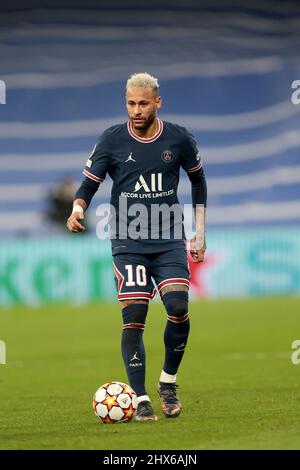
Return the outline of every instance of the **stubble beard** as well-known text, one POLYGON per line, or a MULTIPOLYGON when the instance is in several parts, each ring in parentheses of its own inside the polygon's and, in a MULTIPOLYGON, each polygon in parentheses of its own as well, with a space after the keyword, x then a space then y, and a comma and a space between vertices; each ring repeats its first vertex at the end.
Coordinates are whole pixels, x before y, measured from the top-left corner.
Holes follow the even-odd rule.
POLYGON ((156 117, 155 113, 154 115, 145 120, 141 125, 136 126, 134 121, 132 117, 131 123, 132 122, 133 129, 146 131, 149 128, 156 118, 156 117))

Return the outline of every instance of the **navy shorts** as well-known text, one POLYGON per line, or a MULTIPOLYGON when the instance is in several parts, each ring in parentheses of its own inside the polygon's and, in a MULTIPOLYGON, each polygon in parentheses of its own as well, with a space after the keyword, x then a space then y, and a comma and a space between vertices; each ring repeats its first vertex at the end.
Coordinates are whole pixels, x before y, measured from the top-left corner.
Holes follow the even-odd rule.
POLYGON ((182 249, 170 250, 165 252, 146 254, 127 253, 114 255, 114 260, 115 280, 118 292, 118 300, 141 299, 146 300, 154 298, 155 294, 160 291, 165 285, 181 285, 189 287, 190 274, 189 270, 186 249, 182 249))

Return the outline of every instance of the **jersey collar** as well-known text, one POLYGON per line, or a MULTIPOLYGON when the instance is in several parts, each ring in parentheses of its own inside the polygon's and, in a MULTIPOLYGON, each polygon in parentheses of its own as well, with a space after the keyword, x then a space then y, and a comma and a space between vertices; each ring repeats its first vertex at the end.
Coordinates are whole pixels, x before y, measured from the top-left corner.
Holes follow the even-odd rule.
POLYGON ((156 133, 156 134, 149 138, 143 138, 138 136, 133 130, 132 125, 130 121, 127 122, 127 128, 130 135, 132 137, 136 140, 143 143, 149 143, 153 142, 159 138, 163 131, 163 121, 162 121, 158 118, 157 117, 158 123, 158 130, 156 133))

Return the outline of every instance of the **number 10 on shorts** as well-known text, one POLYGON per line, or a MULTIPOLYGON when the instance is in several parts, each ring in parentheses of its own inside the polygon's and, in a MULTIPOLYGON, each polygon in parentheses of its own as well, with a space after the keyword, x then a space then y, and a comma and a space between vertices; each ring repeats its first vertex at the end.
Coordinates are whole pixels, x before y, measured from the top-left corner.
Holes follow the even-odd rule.
POLYGON ((142 265, 136 265, 138 266, 134 267, 131 265, 125 265, 125 268, 127 272, 127 277, 126 286, 128 287, 132 287, 137 285, 140 286, 146 286, 147 284, 146 268, 142 265))

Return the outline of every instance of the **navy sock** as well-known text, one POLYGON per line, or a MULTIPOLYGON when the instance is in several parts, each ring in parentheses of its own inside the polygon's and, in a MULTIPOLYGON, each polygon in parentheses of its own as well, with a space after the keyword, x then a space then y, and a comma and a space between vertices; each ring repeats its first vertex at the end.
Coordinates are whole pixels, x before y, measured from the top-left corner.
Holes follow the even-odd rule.
POLYGON ((164 334, 165 354, 165 360, 163 368, 163 371, 174 376, 176 374, 183 357, 188 338, 190 327, 188 308, 188 292, 182 291, 173 291, 166 293, 163 297, 163 301, 168 315, 168 319, 164 334))
POLYGON ((145 350, 143 340, 143 332, 145 325, 145 321, 147 313, 148 305, 135 303, 123 308, 122 312, 123 316, 123 329, 121 347, 122 345, 122 354, 127 373, 129 383, 138 396, 147 395, 145 384, 145 350))

